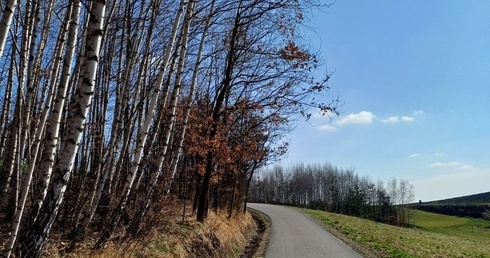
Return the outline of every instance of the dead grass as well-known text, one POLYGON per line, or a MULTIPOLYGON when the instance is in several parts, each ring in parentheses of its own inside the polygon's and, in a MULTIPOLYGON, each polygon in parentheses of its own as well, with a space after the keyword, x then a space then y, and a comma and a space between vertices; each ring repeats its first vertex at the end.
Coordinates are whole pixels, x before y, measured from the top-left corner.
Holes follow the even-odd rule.
POLYGON ((48 257, 56 258, 60 257, 81 258, 89 257, 100 258, 150 257, 159 258, 196 257, 204 258, 211 257, 239 257, 247 244, 255 232, 255 222, 249 213, 243 214, 239 214, 230 219, 228 219, 224 212, 218 214, 210 212, 208 218, 204 224, 198 222, 193 218, 188 217, 184 223, 181 222, 179 217, 170 218, 158 228, 154 228, 142 237, 136 240, 120 242, 116 241, 109 241, 103 250, 95 251, 90 249, 93 245, 94 241, 86 241, 78 245, 76 252, 67 254, 61 251, 69 244, 62 241, 51 241, 47 248, 48 257))

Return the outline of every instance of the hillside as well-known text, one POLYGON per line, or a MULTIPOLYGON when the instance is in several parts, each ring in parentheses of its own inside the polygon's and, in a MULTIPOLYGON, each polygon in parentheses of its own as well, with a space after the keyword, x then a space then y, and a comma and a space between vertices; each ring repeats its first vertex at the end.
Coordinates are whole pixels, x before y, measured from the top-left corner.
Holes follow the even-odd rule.
POLYGON ((428 202, 425 204, 490 204, 490 192, 484 192, 486 193, 482 193, 464 196, 446 199, 428 202))
POLYGON ((464 217, 483 218, 490 219, 490 192, 485 192, 487 193, 483 193, 465 196, 440 200, 412 205, 411 207, 419 210, 436 213, 454 216, 464 217))

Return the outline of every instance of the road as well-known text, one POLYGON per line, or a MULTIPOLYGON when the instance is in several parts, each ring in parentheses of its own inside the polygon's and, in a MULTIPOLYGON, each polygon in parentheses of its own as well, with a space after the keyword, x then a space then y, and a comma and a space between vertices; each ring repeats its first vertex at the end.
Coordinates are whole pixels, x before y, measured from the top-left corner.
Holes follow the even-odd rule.
POLYGON ((266 258, 287 258, 312 257, 351 258, 360 258, 361 256, 354 251, 348 246, 335 237, 319 225, 305 214, 297 210, 288 207, 264 204, 248 204, 248 207, 255 209, 264 213, 270 217, 272 225, 272 233, 268 248, 266 252, 266 258))

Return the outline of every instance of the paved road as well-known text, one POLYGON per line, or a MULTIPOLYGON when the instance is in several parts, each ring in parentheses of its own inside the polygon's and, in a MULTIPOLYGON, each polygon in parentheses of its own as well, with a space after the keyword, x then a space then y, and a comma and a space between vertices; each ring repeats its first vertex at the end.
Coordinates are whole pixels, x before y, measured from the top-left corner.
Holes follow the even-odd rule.
POLYGON ((248 204, 248 207, 261 211, 270 217, 272 225, 272 233, 268 248, 266 252, 266 258, 300 258, 306 257, 310 258, 317 257, 346 258, 360 258, 361 256, 354 251, 348 246, 332 235, 315 222, 305 214, 297 210, 282 206, 262 204, 248 204))

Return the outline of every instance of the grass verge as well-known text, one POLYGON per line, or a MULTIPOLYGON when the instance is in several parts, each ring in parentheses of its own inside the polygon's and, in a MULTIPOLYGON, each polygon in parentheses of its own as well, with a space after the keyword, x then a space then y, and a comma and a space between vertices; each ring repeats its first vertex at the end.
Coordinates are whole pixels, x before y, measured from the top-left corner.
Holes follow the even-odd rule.
POLYGON ((490 257, 490 239, 469 239, 457 236, 432 232, 422 229, 413 229, 401 228, 354 217, 314 210, 304 209, 300 209, 323 224, 341 233, 351 240, 365 247, 377 257, 407 258, 418 257, 424 258, 429 257, 490 257))

